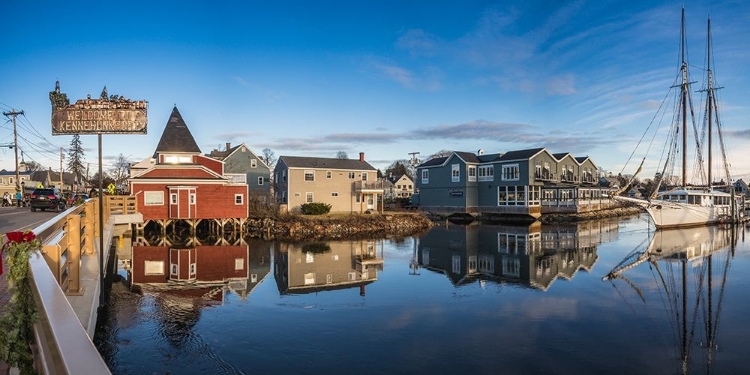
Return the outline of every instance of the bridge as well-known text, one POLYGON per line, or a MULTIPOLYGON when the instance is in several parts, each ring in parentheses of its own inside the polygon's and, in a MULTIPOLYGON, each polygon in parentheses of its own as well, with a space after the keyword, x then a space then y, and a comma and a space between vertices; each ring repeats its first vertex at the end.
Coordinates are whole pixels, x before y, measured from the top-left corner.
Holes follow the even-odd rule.
POLYGON ((142 215, 138 212, 135 197, 125 196, 103 196, 103 225, 100 229, 99 198, 88 199, 83 205, 72 207, 33 229, 41 244, 40 248, 32 254, 29 263, 29 276, 32 292, 40 316, 33 328, 35 340, 33 355, 35 369, 42 374, 110 374, 109 369, 92 342, 95 329, 102 288, 100 266, 104 264, 104 274, 113 238, 119 237, 131 228, 129 224, 143 222, 142 215), (99 232, 103 235, 100 242, 99 232))

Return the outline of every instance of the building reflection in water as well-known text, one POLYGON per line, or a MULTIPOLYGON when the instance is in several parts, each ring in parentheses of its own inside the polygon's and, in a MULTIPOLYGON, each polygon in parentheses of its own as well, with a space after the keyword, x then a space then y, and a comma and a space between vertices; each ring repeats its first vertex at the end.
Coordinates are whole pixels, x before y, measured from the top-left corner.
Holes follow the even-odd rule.
POLYGON ((714 226, 705 226, 693 228, 657 230, 646 244, 639 245, 603 278, 616 286, 620 283, 635 290, 643 303, 656 303, 664 307, 666 316, 670 319, 668 326, 674 330, 674 345, 679 362, 678 367, 680 373, 691 373, 691 368, 711 373, 719 346, 717 340, 722 302, 727 280, 727 275, 737 240, 737 228, 714 226), (649 300, 650 295, 643 292, 642 287, 629 279, 626 274, 647 263, 660 292, 649 300))
POLYGON ((298 243, 279 243, 275 244, 274 261, 274 275, 280 294, 300 294, 341 289, 358 288, 361 295, 365 296, 365 287, 378 279, 378 271, 383 271, 383 240, 357 240, 351 241, 316 242, 298 243))
POLYGON ((538 222, 523 226, 501 225, 450 225, 432 229, 419 240, 411 267, 413 274, 420 267, 445 274, 454 285, 462 285, 478 280, 518 284, 546 291, 557 278, 571 279, 579 269, 590 270, 597 260, 597 244, 614 240, 617 236, 618 226, 617 220, 602 220, 563 225, 543 225, 538 222))

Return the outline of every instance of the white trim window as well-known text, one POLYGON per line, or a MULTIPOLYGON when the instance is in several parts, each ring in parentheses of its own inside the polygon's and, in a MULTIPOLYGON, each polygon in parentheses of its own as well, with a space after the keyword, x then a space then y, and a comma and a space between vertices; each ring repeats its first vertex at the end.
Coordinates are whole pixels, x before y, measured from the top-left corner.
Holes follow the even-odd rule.
POLYGON ((178 195, 175 193, 171 193, 170 196, 170 201, 172 205, 174 205, 178 203, 178 195))
POLYGON ((264 184, 264 178, 263 176, 259 176, 257 182, 259 186, 265 185, 264 184))
POLYGON ((255 159, 251 159, 250 164, 251 168, 256 168, 257 166, 257 160, 255 159))
POLYGON ((451 181, 454 182, 460 182, 460 165, 458 164, 454 164, 452 165, 451 166, 451 181))
POLYGON ((477 180, 477 173, 476 166, 468 166, 467 174, 468 176, 468 181, 471 182, 476 182, 477 180))
POLYGON ((427 169, 423 169, 421 175, 421 183, 424 184, 428 184, 429 182, 429 170, 427 169))
POLYGON ((339 193, 337 192, 332 192, 331 195, 333 197, 338 197, 339 195, 339 193))
POLYGON ((361 179, 362 181, 366 181, 368 180, 368 176, 367 172, 362 172, 361 175, 361 179))
POLYGON ((511 164, 509 165, 502 165, 502 169, 501 180, 504 181, 518 181, 520 178, 520 172, 518 164, 511 164))
POLYGON ((356 172, 349 172, 349 179, 352 180, 354 179, 356 174, 354 173, 356 172))
POLYGON ((525 206, 527 202, 526 186, 498 186, 498 206, 525 206))
POLYGON ((164 205, 164 191, 144 191, 144 205, 149 206, 157 206, 164 205))
POLYGON ((189 202, 192 206, 193 205, 196 203, 196 193, 190 193, 189 196, 189 202))
POLYGON ((314 182, 315 180, 315 175, 313 170, 305 170, 304 173, 304 181, 309 182, 314 182))
POLYGON ((313 192, 306 192, 306 203, 313 203, 314 201, 314 196, 313 192))
POLYGON ((478 171, 478 180, 481 181, 494 181, 494 168, 493 164, 488 166, 479 166, 478 171))
POLYGON ((332 179, 332 171, 326 171, 326 178, 328 179, 332 179))
POLYGON ((244 200, 244 198, 243 194, 235 194, 234 197, 234 201, 235 205, 242 205, 244 200))

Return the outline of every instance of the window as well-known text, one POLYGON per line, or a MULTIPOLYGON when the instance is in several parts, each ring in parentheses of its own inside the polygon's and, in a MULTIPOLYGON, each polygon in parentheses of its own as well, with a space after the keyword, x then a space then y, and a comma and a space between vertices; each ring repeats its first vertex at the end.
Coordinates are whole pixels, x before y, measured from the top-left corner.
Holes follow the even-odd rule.
POLYGON ((353 180, 355 177, 355 172, 349 172, 349 179, 353 180))
POLYGON ((306 252, 305 255, 305 262, 308 263, 314 263, 314 253, 310 252, 306 252))
POLYGON ((196 274, 196 263, 191 263, 190 266, 189 271, 189 275, 191 276, 195 276, 196 274))
POLYGON ((314 171, 310 170, 305 170, 304 173, 304 181, 311 182, 315 180, 314 177, 314 171))
POLYGON ((178 200, 177 198, 177 194, 176 193, 172 193, 171 195, 170 193, 170 200, 172 205, 177 204, 178 200))
POLYGON ((477 181, 477 173, 476 166, 469 166, 468 169, 468 181, 473 182, 477 181))
POLYGON ((363 181, 367 181, 367 174, 368 173, 364 172, 362 173, 361 174, 361 180, 363 181))
POLYGON ((144 203, 146 206, 163 205, 164 203, 164 191, 144 191, 144 203))
POLYGON ((243 194, 235 194, 234 197, 234 201, 236 205, 242 205, 243 203, 243 194))
POLYGON ((162 261, 150 261, 146 260, 145 262, 144 260, 144 274, 147 275, 163 275, 164 273, 164 262, 162 261))
POLYGON ((304 285, 314 285, 315 283, 315 274, 313 273, 306 273, 304 276, 304 285))
POLYGON ((235 270, 243 270, 244 268, 244 259, 242 258, 236 258, 235 261, 235 270))
POLYGON ((258 279, 258 274, 251 274, 251 283, 257 283, 258 279))
POLYGON ((502 172, 501 179, 504 181, 512 181, 519 180, 520 176, 519 168, 518 164, 514 164, 510 165, 502 165, 502 172))
POLYGON ((178 264, 173 263, 173 264, 170 265, 170 275, 177 276, 178 274, 178 264))
POLYGON ((460 182, 460 165, 457 164, 453 164, 451 167, 451 178, 452 182, 460 182))
POLYGON ((311 192, 307 192, 306 195, 306 203, 312 203, 313 201, 313 193, 311 192))
POLYGON ((196 193, 190 193, 189 198, 190 204, 195 204, 196 202, 196 193))
POLYGON ((429 170, 425 169, 426 170, 422 170, 421 179, 422 184, 428 184, 429 182, 429 170))
POLYGON ((327 274, 326 277, 326 282, 327 284, 331 284, 333 282, 333 278, 332 274, 327 274))
POLYGON ((490 165, 491 166, 480 166, 478 169, 478 180, 481 181, 493 181, 494 179, 494 166, 490 165))
POLYGON ((264 185, 264 178, 263 176, 259 176, 258 179, 258 185, 260 186, 264 185))
POLYGON ((286 191, 283 191, 282 194, 282 199, 281 197, 282 203, 287 203, 287 195, 286 191))
POLYGON ((332 192, 331 195, 333 197, 338 197, 339 195, 339 193, 337 192, 332 192))
MULTIPOLYGON (((515 205, 525 206, 527 201, 527 195, 526 186, 500 186, 498 189, 498 206, 515 205)), ((533 198, 536 193, 536 206, 538 203, 539 191, 540 187, 530 187, 529 191, 533 198)))
POLYGON ((287 172, 288 171, 284 170, 282 172, 282 182, 286 182, 287 180, 287 172))
POLYGON ((251 168, 256 168, 257 166, 257 160, 255 159, 251 159, 251 168))
POLYGON ((332 171, 326 171, 326 177, 327 179, 331 179, 332 177, 332 171))

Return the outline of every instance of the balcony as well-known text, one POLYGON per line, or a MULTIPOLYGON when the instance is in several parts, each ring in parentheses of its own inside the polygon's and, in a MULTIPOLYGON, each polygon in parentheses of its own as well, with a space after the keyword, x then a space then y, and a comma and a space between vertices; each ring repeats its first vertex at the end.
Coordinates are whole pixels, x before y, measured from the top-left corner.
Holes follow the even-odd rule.
POLYGON ((545 171, 538 172, 538 171, 534 173, 535 180, 542 181, 554 181, 554 174, 553 174, 548 170, 543 170, 545 171))
POLYGON ((380 193, 384 192, 384 186, 383 181, 354 181, 354 192, 371 192, 380 193))

